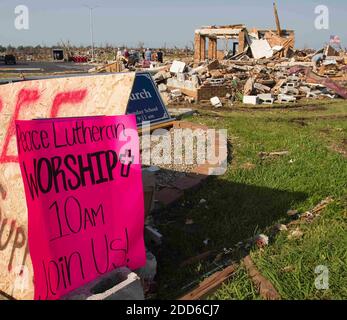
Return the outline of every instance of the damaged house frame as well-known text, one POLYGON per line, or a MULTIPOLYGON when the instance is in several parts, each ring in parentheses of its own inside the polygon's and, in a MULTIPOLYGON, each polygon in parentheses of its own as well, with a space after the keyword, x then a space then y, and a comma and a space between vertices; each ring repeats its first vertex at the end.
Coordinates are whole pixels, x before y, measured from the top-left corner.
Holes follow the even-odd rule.
POLYGON ((195 45, 194 62, 199 63, 208 59, 210 60, 227 58, 240 59, 241 57, 246 55, 251 58, 268 58, 278 54, 278 57, 288 57, 293 53, 295 42, 295 32, 292 30, 271 30, 247 29, 245 25, 239 24, 238 25, 216 26, 208 26, 195 30, 194 47, 195 45), (228 41, 232 40, 233 46, 227 55, 218 52, 218 40, 228 41), (208 42, 208 50, 206 50, 207 40, 208 42))

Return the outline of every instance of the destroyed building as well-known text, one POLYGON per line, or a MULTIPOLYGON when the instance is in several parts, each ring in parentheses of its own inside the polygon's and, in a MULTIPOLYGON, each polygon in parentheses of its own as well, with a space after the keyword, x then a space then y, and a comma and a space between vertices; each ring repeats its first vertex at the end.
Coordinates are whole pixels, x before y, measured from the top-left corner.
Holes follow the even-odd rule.
MULTIPOLYGON (((274 12, 276 29, 249 28, 242 24, 218 26, 204 26, 194 31, 194 56, 186 59, 167 60, 166 63, 151 62, 147 67, 157 84, 163 99, 166 103, 194 102, 209 101, 214 107, 231 106, 236 102, 254 105, 260 104, 287 103, 294 103, 302 98, 317 99, 332 99, 340 97, 347 99, 347 91, 345 87, 347 68, 347 56, 345 51, 340 48, 333 47, 332 43, 325 45, 320 51, 295 49, 295 31, 281 28, 276 4, 274 2, 274 12)), ((103 72, 116 65, 115 71, 119 72, 118 64, 114 63, 104 66, 99 70, 103 72)), ((144 71, 142 64, 134 65, 134 71, 144 71)))
POLYGON ((280 53, 279 56, 290 56, 293 52, 295 41, 295 32, 292 30, 282 30, 279 32, 271 30, 259 30, 255 28, 248 30, 245 25, 239 24, 241 25, 213 26, 203 27, 199 29, 195 30, 194 47, 195 47, 194 62, 197 64, 208 59, 212 60, 225 58, 223 52, 218 52, 218 40, 228 41, 232 41, 232 47, 226 56, 230 58, 245 55, 251 58, 259 59, 262 58, 270 58, 276 53, 280 53), (206 51, 207 41, 208 43, 208 50, 206 51))
POLYGON ((194 59, 192 63, 185 64, 181 61, 174 61, 169 69, 163 70, 154 76, 164 97, 168 102, 185 100, 189 102, 207 100, 215 107, 224 106, 221 100, 226 100, 229 107, 235 101, 239 101, 245 104, 255 104, 292 103, 302 98, 347 98, 347 91, 343 85, 346 78, 346 53, 342 50, 338 51, 329 44, 319 51, 301 50, 295 50, 295 31, 281 28, 276 2, 274 5, 274 16, 277 30, 253 28, 248 28, 243 24, 219 26, 205 26, 194 31, 194 59), (219 41, 225 44, 224 50, 219 50, 219 41), (323 59, 314 59, 319 55, 323 56, 323 59), (326 78, 334 75, 334 79, 326 78))
POLYGON ((295 45, 295 31, 282 29, 277 21, 277 30, 249 29, 243 24, 234 25, 205 27, 195 30, 195 50, 193 62, 174 61, 165 68, 153 76, 166 102, 179 102, 184 100, 191 103, 210 100, 212 105, 219 107, 223 105, 222 99, 226 105, 232 106, 235 100, 247 104, 254 104, 293 103, 302 98, 319 99, 333 99, 338 97, 347 98, 347 92, 343 83, 346 78, 346 53, 342 50, 338 51, 329 45, 317 51, 309 50, 296 50, 295 45), (326 59, 319 65, 314 61, 314 57, 323 53, 326 59), (218 40, 226 44, 225 50, 218 50, 218 40), (326 78, 333 75, 332 79, 326 78))

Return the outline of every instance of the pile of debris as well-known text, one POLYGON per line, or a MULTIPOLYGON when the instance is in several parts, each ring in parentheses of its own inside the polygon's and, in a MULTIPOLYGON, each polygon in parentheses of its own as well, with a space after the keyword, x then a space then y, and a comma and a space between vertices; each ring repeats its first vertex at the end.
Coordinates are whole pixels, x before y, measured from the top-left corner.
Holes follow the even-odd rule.
POLYGON ((320 99, 332 99, 340 97, 347 99, 347 92, 344 85, 347 80, 347 57, 343 51, 331 57, 327 55, 318 69, 312 58, 322 52, 331 50, 330 45, 326 48, 309 54, 304 51, 294 51, 291 58, 274 56, 260 59, 240 57, 229 59, 208 61, 202 62, 197 65, 193 63, 187 64, 181 61, 173 61, 171 66, 155 74, 154 78, 163 97, 167 103, 185 101, 190 103, 210 100, 214 106, 219 107, 223 105, 222 100, 231 105, 236 101, 254 105, 260 104, 291 103, 303 98, 320 99), (335 76, 330 78, 327 76, 335 76))
POLYGON ((231 106, 235 100, 252 105, 258 104, 290 103, 302 98, 309 98, 320 99, 341 97, 347 99, 347 92, 344 86, 347 81, 347 54, 340 48, 333 48, 340 39, 331 39, 330 44, 318 51, 306 50, 299 51, 295 49, 295 31, 281 28, 276 2, 274 5, 274 13, 276 25, 276 30, 264 30, 257 28, 249 29, 243 24, 220 26, 206 26, 196 30, 194 36, 194 61, 189 64, 179 61, 173 61, 170 70, 164 70, 155 75, 155 79, 164 98, 168 103, 177 101, 198 102, 208 99, 214 107, 223 107, 223 99, 231 106), (225 41, 225 51, 218 50, 218 40, 225 41), (228 49, 230 41, 233 48, 228 49))

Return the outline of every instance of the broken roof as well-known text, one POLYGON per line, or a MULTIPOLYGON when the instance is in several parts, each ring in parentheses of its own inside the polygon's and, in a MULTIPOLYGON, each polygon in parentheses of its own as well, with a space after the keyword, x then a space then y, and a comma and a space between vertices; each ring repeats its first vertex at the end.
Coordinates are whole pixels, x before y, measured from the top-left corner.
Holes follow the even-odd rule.
POLYGON ((246 28, 246 26, 241 24, 237 24, 239 25, 216 26, 205 26, 199 29, 195 30, 195 33, 204 36, 237 36, 240 32, 246 28))

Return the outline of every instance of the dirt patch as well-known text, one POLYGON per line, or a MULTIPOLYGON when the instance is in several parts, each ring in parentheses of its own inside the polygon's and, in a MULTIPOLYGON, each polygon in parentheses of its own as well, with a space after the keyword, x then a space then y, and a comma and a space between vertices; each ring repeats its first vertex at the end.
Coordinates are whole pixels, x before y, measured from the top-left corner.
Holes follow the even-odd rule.
POLYGON ((347 139, 343 139, 341 144, 334 144, 329 147, 332 151, 336 152, 342 155, 346 158, 347 158, 347 139))
POLYGON ((326 116, 322 115, 318 115, 316 116, 306 117, 298 118, 294 118, 289 120, 289 122, 297 124, 304 127, 304 126, 308 126, 309 124, 308 122, 324 120, 336 120, 347 119, 347 115, 328 115, 326 116))
POLYGON ((325 105, 305 105, 285 104, 278 105, 274 104, 276 105, 263 105, 255 107, 243 106, 236 106, 227 109, 231 110, 248 112, 253 111, 262 111, 266 112, 275 110, 279 110, 298 111, 307 111, 311 112, 318 111, 324 111, 328 109, 329 108, 325 105))
POLYGON ((214 111, 223 112, 229 111, 230 112, 235 111, 239 111, 247 113, 255 111, 258 112, 267 112, 280 109, 294 111, 306 111, 310 112, 319 111, 323 111, 328 110, 328 108, 330 101, 326 101, 328 103, 319 105, 315 104, 299 105, 301 104, 282 104, 266 105, 250 106, 244 105, 239 102, 234 102, 234 105, 230 105, 231 101, 225 100, 227 99, 222 99, 223 107, 219 108, 216 108, 211 105, 210 101, 200 101, 196 103, 190 103, 186 101, 180 102, 174 102, 170 103, 169 107, 176 108, 190 108, 194 110, 214 111))
POLYGON ((256 168, 256 165, 252 163, 248 162, 241 164, 240 167, 241 169, 246 170, 252 170, 256 168))
POLYGON ((313 121, 322 120, 334 120, 347 119, 347 115, 343 114, 345 115, 336 115, 324 116, 320 116, 308 117, 302 119, 313 121))
POLYGON ((319 132, 320 132, 327 135, 331 133, 332 130, 327 128, 323 129, 320 129, 319 132))
MULTIPOLYGON (((318 105, 311 104, 307 105, 289 104, 260 105, 252 107, 253 106, 247 106, 237 102, 232 106, 228 106, 227 102, 223 104, 223 107, 219 108, 213 107, 209 101, 202 101, 195 104, 182 103, 184 107, 188 107, 193 109, 211 111, 239 111, 248 113, 256 111, 257 112, 267 112, 275 110, 279 110, 302 111, 307 111, 311 112, 318 111, 323 111, 328 110, 329 103, 318 105)), ((180 107, 179 103, 178 105, 174 105, 174 107, 180 107)))
MULTIPOLYGON (((326 116, 322 115, 318 115, 316 116, 312 116, 293 118, 270 118, 266 119, 266 121, 271 122, 287 122, 295 124, 304 127, 309 125, 309 122, 324 120, 338 120, 347 119, 347 115, 328 115, 326 116)), ((322 132, 326 133, 323 128, 321 131, 322 132)))
POLYGON ((290 119, 289 122, 296 124, 303 127, 308 126, 308 123, 304 120, 307 120, 307 118, 298 118, 294 119, 290 119))

